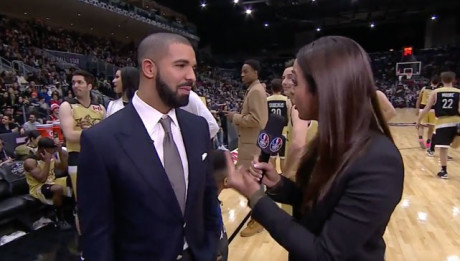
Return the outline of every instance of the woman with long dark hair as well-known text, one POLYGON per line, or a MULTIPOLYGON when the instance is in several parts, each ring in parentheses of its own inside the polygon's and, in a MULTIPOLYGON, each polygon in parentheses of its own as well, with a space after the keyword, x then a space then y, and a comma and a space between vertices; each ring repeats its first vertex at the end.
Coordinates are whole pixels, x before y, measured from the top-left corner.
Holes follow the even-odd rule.
POLYGON ((139 86, 139 69, 132 67, 125 67, 116 71, 115 77, 113 81, 115 94, 116 93, 120 98, 114 101, 110 101, 107 107, 106 118, 118 111, 124 108, 130 102, 139 86))
POLYGON ((404 168, 401 156, 395 145, 385 119, 379 107, 368 55, 355 41, 344 37, 328 36, 319 39, 304 47, 298 52, 293 71, 294 79, 295 104, 302 120, 318 120, 318 132, 301 159, 294 182, 278 174, 272 164, 254 161, 250 169, 235 169, 228 155, 229 177, 229 185, 248 198, 252 211, 252 217, 263 225, 275 240, 289 252, 289 260, 323 260, 384 261, 385 247, 383 234, 395 207, 401 198, 403 188, 404 168), (272 200, 293 206, 293 218, 276 205, 272 200), (266 193, 259 191, 259 179, 268 187, 266 193))

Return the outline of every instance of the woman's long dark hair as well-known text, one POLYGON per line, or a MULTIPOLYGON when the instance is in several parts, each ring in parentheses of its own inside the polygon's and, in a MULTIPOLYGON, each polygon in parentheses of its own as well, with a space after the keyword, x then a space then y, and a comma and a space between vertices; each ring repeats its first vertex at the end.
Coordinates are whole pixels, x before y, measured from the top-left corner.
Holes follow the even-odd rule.
POLYGON ((121 74, 122 88, 122 93, 126 95, 130 102, 139 86, 139 71, 137 68, 131 67, 125 67, 121 69, 120 70, 121 74))
POLYGON ((310 91, 318 101, 318 134, 310 144, 300 163, 296 176, 298 184, 303 191, 302 211, 307 211, 328 193, 334 180, 349 167, 352 162, 362 155, 368 144, 373 131, 382 133, 393 141, 391 134, 379 106, 370 63, 368 55, 359 44, 349 38, 334 36, 327 36, 319 39, 303 47, 297 54, 297 62, 301 70, 298 74, 306 79, 310 91))

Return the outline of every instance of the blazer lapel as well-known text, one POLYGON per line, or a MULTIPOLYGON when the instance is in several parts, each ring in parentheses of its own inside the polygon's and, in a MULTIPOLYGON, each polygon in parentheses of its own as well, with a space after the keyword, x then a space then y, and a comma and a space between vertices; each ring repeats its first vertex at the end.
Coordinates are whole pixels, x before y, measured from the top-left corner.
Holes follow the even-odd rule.
POLYGON ((182 215, 181 211, 173 190, 163 166, 159 158, 152 140, 147 132, 143 123, 140 117, 131 103, 124 110, 126 114, 125 121, 122 130, 118 133, 117 138, 122 147, 125 151, 129 159, 134 163, 133 165, 136 169, 133 171, 140 174, 146 182, 154 188, 158 196, 162 198, 165 203, 165 205, 170 207, 175 217, 181 217, 182 215))
POLYGON ((202 169, 200 169, 200 164, 199 164, 202 160, 200 151, 196 151, 196 147, 197 148, 201 147, 196 143, 201 141, 190 134, 193 134, 195 129, 193 121, 185 115, 184 111, 180 109, 176 109, 176 114, 179 124, 187 156, 189 170, 188 179, 188 186, 185 213, 187 213, 188 209, 189 203, 194 197, 199 186, 200 180, 203 180, 198 176, 204 174, 202 169))

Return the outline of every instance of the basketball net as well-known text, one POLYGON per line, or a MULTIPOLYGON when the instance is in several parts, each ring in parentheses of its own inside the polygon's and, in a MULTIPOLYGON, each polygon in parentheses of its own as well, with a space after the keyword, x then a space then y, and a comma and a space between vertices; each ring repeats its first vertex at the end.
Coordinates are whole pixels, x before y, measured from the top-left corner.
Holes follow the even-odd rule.
POLYGON ((408 81, 409 80, 412 78, 413 73, 406 73, 406 77, 408 81))

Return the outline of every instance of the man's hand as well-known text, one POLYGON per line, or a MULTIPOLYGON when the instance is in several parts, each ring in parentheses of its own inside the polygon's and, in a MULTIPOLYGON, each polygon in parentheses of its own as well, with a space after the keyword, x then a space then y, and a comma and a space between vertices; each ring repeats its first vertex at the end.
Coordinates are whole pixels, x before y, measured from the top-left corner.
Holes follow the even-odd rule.
POLYGON ((53 156, 52 154, 45 150, 39 154, 41 155, 41 156, 46 163, 50 163, 53 156))
POLYGON ((236 113, 234 112, 226 111, 222 111, 227 118, 231 121, 233 121, 233 118, 236 113))
POLYGON ((81 125, 81 129, 84 130, 85 130, 91 127, 91 126, 88 122, 84 121, 82 121, 81 125))

